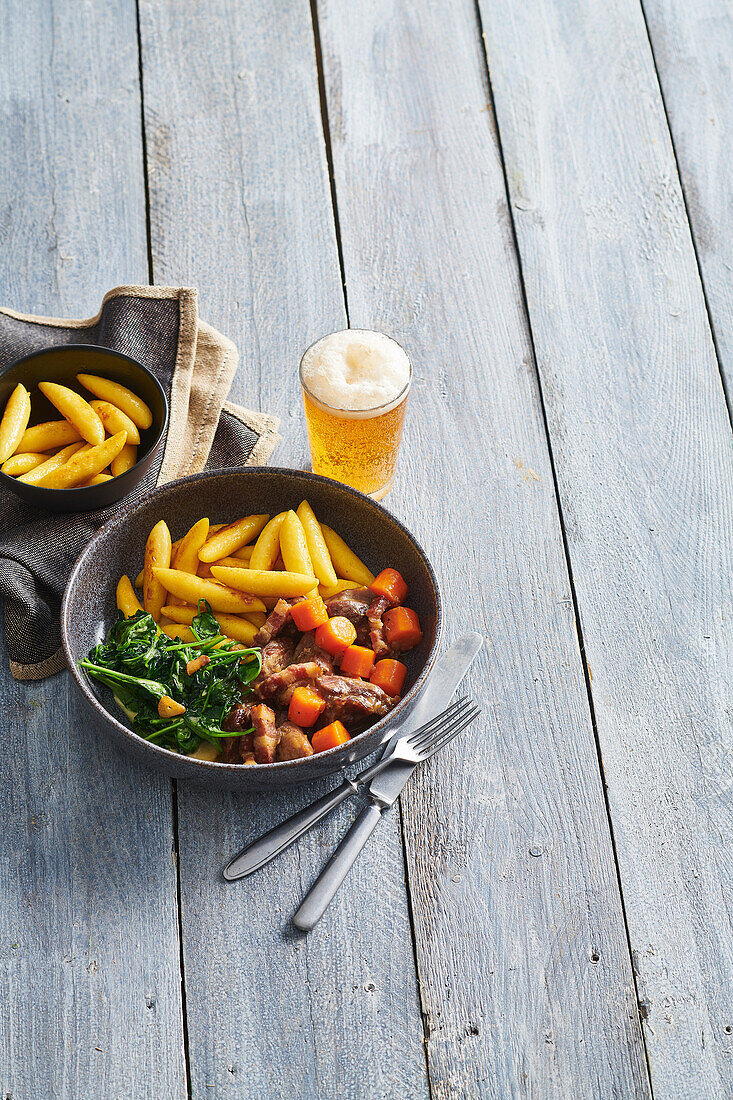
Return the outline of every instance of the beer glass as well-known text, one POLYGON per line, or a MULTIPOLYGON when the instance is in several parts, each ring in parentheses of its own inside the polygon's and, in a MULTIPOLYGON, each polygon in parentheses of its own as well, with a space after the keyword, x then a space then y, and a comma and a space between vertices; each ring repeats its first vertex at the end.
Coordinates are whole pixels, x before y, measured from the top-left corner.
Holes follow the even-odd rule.
POLYGON ((353 487, 377 500, 385 496, 393 482, 412 375, 411 365, 406 383, 387 401, 369 408, 347 409, 331 404, 316 396, 304 378, 303 363, 311 348, 301 358, 300 377, 313 471, 353 487))

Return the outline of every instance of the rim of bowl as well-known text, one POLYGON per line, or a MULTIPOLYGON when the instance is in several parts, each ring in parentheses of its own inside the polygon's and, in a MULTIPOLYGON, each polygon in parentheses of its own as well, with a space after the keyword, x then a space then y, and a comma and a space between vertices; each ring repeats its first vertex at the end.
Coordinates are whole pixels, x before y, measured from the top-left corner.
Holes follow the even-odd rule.
MULTIPOLYGON (((135 366, 149 378, 157 388, 162 398, 164 414, 160 430, 148 449, 125 474, 131 472, 141 462, 156 451, 168 427, 169 415, 169 404, 165 391, 156 376, 140 362, 129 355, 101 345, 72 343, 73 344, 52 345, 34 352, 15 360, 0 372, 0 378, 9 371, 35 358, 57 351, 91 351, 104 353, 114 358, 125 360, 135 366)), ((69 494, 82 493, 86 490, 97 486, 77 486, 72 488, 49 490, 59 494, 69 494)), ((0 485, 4 480, 12 484, 16 482, 16 478, 0 471, 0 485)), ((47 487, 33 485, 29 487, 42 489, 47 487)))
MULTIPOLYGON (((105 534, 121 526, 134 513, 148 504, 157 494, 179 486, 234 475, 246 477, 259 470, 329 485, 368 503, 382 513, 402 531, 414 545, 425 563, 436 596, 436 621, 435 638, 424 665, 412 686, 395 708, 372 725, 343 744, 314 755, 324 759, 346 754, 350 745, 371 734, 378 728, 386 730, 397 715, 406 717, 406 709, 420 691, 436 660, 443 627, 442 600, 439 586, 432 564, 422 546, 406 526, 382 505, 356 489, 314 473, 285 467, 262 466, 242 469, 228 468, 217 471, 200 473, 172 481, 152 491, 144 499, 126 507, 122 513, 100 528, 85 546, 76 560, 68 579, 61 606, 61 623, 62 643, 69 670, 88 701, 103 718, 110 722, 124 735, 144 745, 163 760, 179 759, 207 770, 235 771, 245 766, 223 761, 208 761, 177 753, 147 741, 113 715, 99 700, 78 668, 72 662, 67 623, 69 595, 85 558, 105 534)), ((284 770, 303 765, 314 756, 256 765, 257 769, 284 770)))

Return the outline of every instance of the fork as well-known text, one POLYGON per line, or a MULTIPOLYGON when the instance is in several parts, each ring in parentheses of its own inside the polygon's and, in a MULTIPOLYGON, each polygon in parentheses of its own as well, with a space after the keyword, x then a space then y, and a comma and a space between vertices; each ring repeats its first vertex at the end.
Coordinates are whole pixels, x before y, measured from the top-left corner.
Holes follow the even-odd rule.
MULTIPOLYGON (((302 931, 309 931, 318 923, 385 811, 391 807, 408 781, 417 763, 426 760, 448 744, 480 714, 480 708, 471 703, 454 723, 443 729, 423 732, 421 736, 407 738, 411 743, 406 750, 411 756, 402 767, 403 755, 399 759, 395 774, 370 786, 369 801, 348 831, 311 888, 293 917, 293 925, 302 931)), ((395 756, 390 756, 390 763, 395 762, 395 756)))
POLYGON ((261 868, 290 846, 309 829, 395 761, 416 765, 453 739, 465 726, 453 727, 452 722, 461 722, 471 710, 476 711, 468 721, 472 721, 479 711, 467 697, 462 697, 439 714, 411 733, 400 738, 386 749, 381 759, 358 774, 353 780, 346 778, 341 785, 273 828, 245 848, 226 865, 222 874, 228 882, 248 876, 261 868))

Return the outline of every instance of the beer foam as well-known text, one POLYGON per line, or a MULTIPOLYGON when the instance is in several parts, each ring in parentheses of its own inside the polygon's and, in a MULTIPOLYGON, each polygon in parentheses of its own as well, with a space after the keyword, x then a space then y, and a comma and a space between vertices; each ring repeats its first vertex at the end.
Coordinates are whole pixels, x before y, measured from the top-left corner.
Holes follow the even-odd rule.
POLYGON ((410 362, 404 350, 393 340, 383 333, 368 330, 348 329, 324 336, 306 351, 301 364, 301 378, 310 395, 318 402, 356 418, 368 416, 375 408, 385 413, 398 404, 410 379, 410 362))

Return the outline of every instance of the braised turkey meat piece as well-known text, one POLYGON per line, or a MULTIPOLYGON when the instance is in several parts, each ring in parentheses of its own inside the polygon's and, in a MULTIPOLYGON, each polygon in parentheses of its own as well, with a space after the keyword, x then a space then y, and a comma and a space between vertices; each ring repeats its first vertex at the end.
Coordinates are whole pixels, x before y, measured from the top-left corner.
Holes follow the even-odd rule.
POLYGON ((387 713, 397 700, 389 697, 381 688, 367 681, 336 675, 322 675, 316 681, 315 687, 328 703, 320 719, 325 725, 338 718, 344 723, 369 717, 380 717, 387 713))
MULTIPOLYGON (((232 737, 221 740, 221 749, 224 759, 228 763, 238 763, 242 761, 245 753, 253 751, 253 743, 252 734, 232 737)), ((222 722, 222 729, 234 733, 250 729, 252 725, 251 716, 251 704, 241 700, 231 709, 222 722)))
POLYGON ((300 639, 296 645, 293 657, 294 662, 302 662, 311 661, 315 654, 317 648, 315 644, 315 630, 310 630, 302 634, 300 639))
POLYGON ((391 656, 391 650, 386 640, 385 631, 382 616, 390 606, 390 601, 380 596, 373 600, 367 611, 367 617, 369 625, 371 646, 377 659, 391 656))
POLYGON ((293 659, 294 642, 289 638, 279 638, 271 641, 261 650, 261 659, 262 663, 260 672, 251 685, 253 691, 256 695, 260 684, 274 674, 287 667, 293 659))
MULTIPOLYGON (((254 748, 253 734, 249 733, 241 736, 226 738, 221 740, 221 749, 224 760, 228 763, 246 763, 246 756, 251 756, 254 763, 253 746, 254 748)), ((223 725, 222 728, 228 728, 223 725)), ((247 726, 251 725, 250 721, 247 726)))
POLYGON ((222 722, 222 730, 234 733, 251 728, 251 704, 241 701, 231 709, 222 722))
POLYGON ((281 761, 299 759, 313 755, 314 750, 306 734, 300 727, 289 721, 285 721, 280 725, 279 730, 280 739, 277 748, 277 760, 281 761))
POLYGON ((330 617, 341 616, 346 618, 356 625, 366 616, 369 607, 375 598, 373 594, 367 587, 356 587, 352 589, 347 589, 330 597, 326 601, 326 608, 330 617))
POLYGON ((293 656, 293 661, 297 663, 314 661, 320 665, 324 673, 332 673, 334 661, 332 656, 315 644, 315 631, 310 630, 304 633, 296 646, 293 656))

